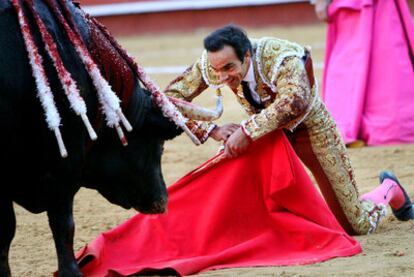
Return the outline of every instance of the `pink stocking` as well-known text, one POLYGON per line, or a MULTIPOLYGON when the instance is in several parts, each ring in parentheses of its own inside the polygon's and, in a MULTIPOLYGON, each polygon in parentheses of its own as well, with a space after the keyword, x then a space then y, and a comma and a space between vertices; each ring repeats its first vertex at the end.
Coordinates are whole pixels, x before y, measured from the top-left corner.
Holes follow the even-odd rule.
POLYGON ((389 179, 385 179, 382 184, 373 190, 361 196, 361 200, 371 201, 378 205, 379 204, 390 205, 393 209, 397 209, 403 206, 405 199, 404 194, 402 190, 398 184, 392 180, 389 179))

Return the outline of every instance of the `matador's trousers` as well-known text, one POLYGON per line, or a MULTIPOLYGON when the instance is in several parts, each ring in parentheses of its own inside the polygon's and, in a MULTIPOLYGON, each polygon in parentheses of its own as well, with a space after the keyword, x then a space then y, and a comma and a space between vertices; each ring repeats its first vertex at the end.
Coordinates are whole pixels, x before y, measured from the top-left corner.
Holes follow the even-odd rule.
POLYGON ((354 173, 343 141, 335 123, 322 102, 318 99, 306 118, 293 132, 287 131, 285 132, 296 153, 309 170, 311 171, 328 205, 342 227, 350 234, 365 234, 373 232, 376 228, 381 218, 385 213, 385 207, 368 201, 360 201, 359 195, 354 176, 354 173))

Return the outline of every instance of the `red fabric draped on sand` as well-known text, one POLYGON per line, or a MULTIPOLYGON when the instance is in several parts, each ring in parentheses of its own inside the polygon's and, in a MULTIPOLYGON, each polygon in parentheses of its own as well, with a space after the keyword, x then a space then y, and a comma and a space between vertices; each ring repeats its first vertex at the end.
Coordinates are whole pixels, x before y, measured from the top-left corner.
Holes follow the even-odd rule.
POLYGON ((406 0, 334 0, 330 6, 329 11, 331 20, 328 27, 323 86, 323 98, 328 109, 336 121, 346 143, 361 139, 372 145, 414 142, 414 75, 413 64, 410 55, 414 48, 414 26, 406 0))
POLYGON ((169 187, 169 212, 165 215, 149 216, 138 214, 114 229, 102 234, 78 253, 78 259, 82 265, 82 272, 87 276, 124 276, 136 273, 151 272, 164 269, 182 275, 193 274, 205 270, 236 267, 283 265, 293 265, 317 262, 340 256, 349 256, 362 252, 359 244, 344 232, 315 188, 283 133, 274 132, 255 142, 248 152, 237 159, 225 160, 214 164, 210 162, 200 170, 196 170, 188 174, 169 187), (89 261, 85 266, 82 261, 92 257, 89 261))

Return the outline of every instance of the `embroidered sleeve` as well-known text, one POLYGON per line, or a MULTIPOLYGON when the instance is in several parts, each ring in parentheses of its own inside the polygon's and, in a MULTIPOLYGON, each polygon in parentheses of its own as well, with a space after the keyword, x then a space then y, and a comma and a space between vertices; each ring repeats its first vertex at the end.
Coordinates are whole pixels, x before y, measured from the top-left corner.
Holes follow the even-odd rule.
POLYGON ((208 86, 204 81, 202 77, 201 70, 200 61, 198 61, 189 67, 180 75, 169 84, 165 90, 166 94, 173 97, 183 99, 187 101, 191 101, 197 96, 203 92, 208 86))
MULTIPOLYGON (((185 70, 183 74, 182 74, 172 81, 167 87, 164 92, 169 96, 185 100, 191 102, 196 96, 200 95, 203 91, 207 89, 207 85, 204 81, 202 77, 201 71, 200 60, 185 70)), ((210 132, 217 126, 211 122, 196 121, 189 118, 186 124, 195 136, 203 143, 208 139, 210 132)))
POLYGON ((246 121, 243 124, 244 131, 254 140, 278 128, 289 128, 289 126, 294 124, 301 116, 305 114, 309 105, 310 95, 310 88, 308 79, 302 60, 296 57, 289 57, 284 60, 279 69, 273 85, 277 88, 276 97, 273 103, 259 113, 252 116, 246 121))

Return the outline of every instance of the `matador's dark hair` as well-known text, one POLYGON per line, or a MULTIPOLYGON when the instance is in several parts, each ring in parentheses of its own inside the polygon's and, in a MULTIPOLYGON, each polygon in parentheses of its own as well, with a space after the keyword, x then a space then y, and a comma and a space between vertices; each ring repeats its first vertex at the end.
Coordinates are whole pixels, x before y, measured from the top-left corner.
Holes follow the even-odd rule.
POLYGON ((233 24, 229 24, 216 30, 207 36, 204 40, 204 48, 209 52, 215 52, 220 51, 223 47, 227 45, 233 47, 239 60, 242 62, 244 61, 244 56, 249 49, 252 54, 252 48, 251 43, 247 36, 246 32, 241 28, 233 24))

